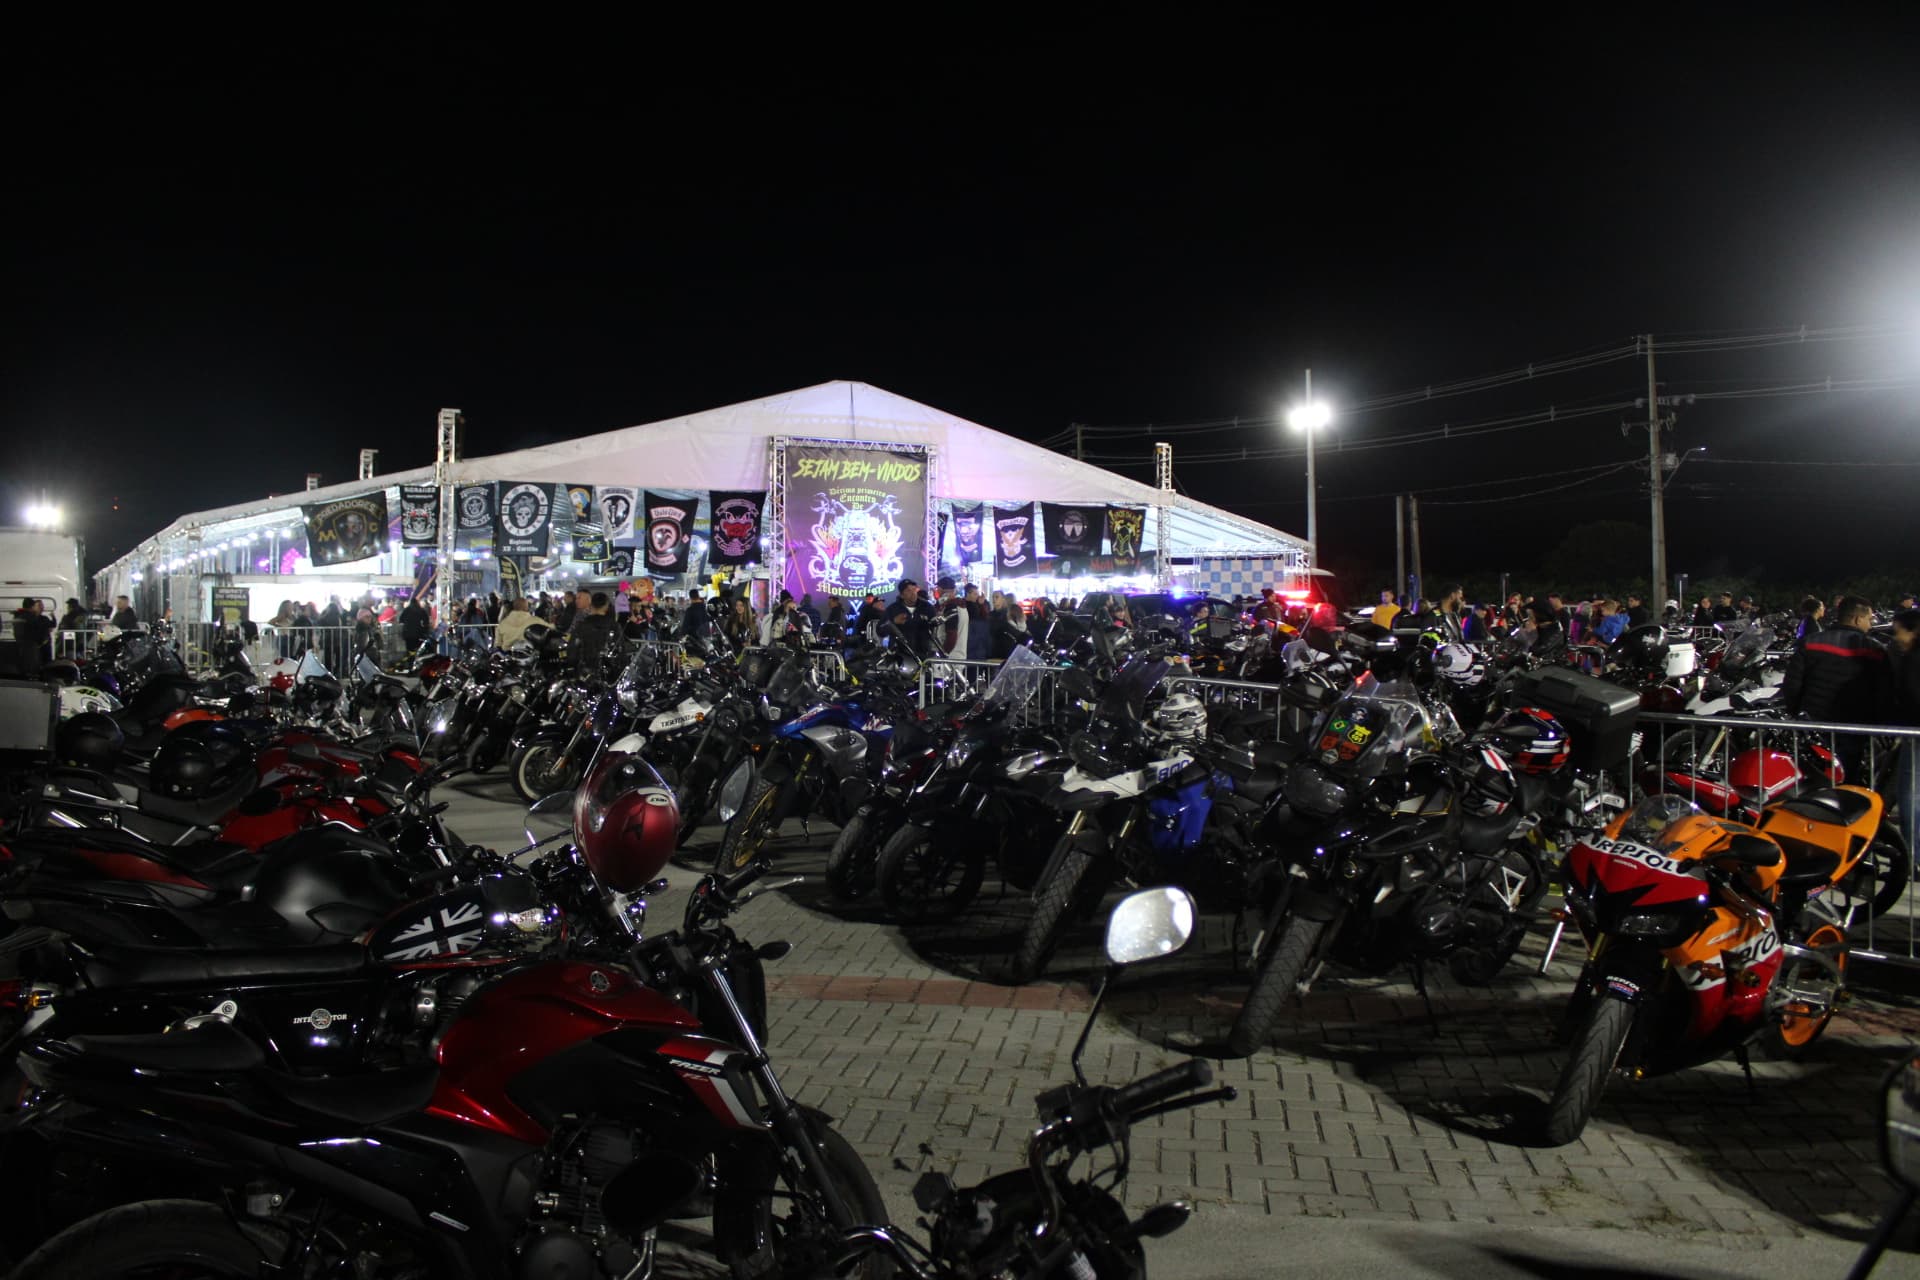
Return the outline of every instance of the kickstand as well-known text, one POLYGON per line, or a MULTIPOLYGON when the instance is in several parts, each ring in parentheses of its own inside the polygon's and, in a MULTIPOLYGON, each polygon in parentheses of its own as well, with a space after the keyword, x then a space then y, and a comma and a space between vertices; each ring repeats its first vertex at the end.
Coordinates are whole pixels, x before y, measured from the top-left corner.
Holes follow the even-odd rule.
POLYGON ((1441 1034, 1437 1013, 1432 1002, 1425 978, 1424 961, 1416 957, 1410 963, 1413 985, 1423 1001, 1433 1036, 1437 1038, 1441 1034))
POLYGON ((1743 1044, 1736 1049, 1736 1057, 1743 1071, 1748 1090, 1750 1102, 1758 1102, 1758 1091, 1752 1067, 1749 1047, 1743 1044))

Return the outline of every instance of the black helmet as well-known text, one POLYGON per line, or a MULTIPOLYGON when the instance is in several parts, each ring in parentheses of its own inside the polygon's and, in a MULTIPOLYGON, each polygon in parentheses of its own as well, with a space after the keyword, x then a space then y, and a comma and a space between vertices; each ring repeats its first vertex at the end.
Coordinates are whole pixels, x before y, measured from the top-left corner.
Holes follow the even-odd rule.
POLYGON ((536 622, 527 626, 523 633, 523 640, 542 653, 550 653, 558 641, 558 633, 548 624, 536 622))
POLYGON ((125 743, 124 733, 118 723, 107 713, 95 711, 79 714, 61 723, 55 733, 56 758, 60 764, 107 772, 111 772, 118 765, 125 743))
POLYGON ((1670 643, 1663 628, 1655 624, 1648 624, 1625 631, 1614 643, 1614 659, 1620 665, 1629 669, 1646 673, 1664 671, 1670 643))
POLYGON ((169 733, 156 751, 149 772, 155 788, 167 798, 197 800, 215 793, 230 782, 239 770, 252 767, 244 737, 222 721, 196 721, 169 733))

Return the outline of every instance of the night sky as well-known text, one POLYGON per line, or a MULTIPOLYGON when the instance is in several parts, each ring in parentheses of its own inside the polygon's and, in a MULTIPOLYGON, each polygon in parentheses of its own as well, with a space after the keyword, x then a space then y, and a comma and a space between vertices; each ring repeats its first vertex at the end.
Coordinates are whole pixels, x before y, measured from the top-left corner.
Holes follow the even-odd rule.
POLYGON ((464 16, 407 29, 14 29, 10 43, 4 309, 0 317, 0 482, 5 521, 43 487, 72 514, 97 566, 183 512, 352 477, 358 447, 380 446, 382 471, 430 462, 436 409, 462 407, 476 455, 662 418, 837 378, 860 379, 1034 441, 1086 422, 1087 452, 1145 480, 1153 439, 1171 439, 1184 491, 1304 533, 1304 469, 1275 421, 1308 367, 1338 416, 1320 454, 1322 559, 1370 578, 1392 566, 1390 493, 1422 490, 1430 575, 1525 568, 1572 525, 1600 517, 1645 520, 1644 472, 1575 473, 1645 455, 1637 407, 1564 416, 1645 396, 1645 362, 1631 355, 1484 391, 1356 413, 1341 407, 1627 345, 1642 331, 1677 345, 1659 364, 1663 394, 1749 392, 1828 379, 1880 388, 1682 403, 1677 448, 1708 447, 1671 488, 1673 567, 1839 577, 1876 562, 1913 571, 1920 441, 1920 27, 1909 4, 1756 16, 1731 5, 1676 26, 1669 10, 1584 10, 1564 30, 1533 27, 1535 9, 1414 26, 1384 7, 1344 26, 1312 17, 1201 23, 1088 11, 1035 30, 1024 11, 901 11, 870 21, 775 31, 744 11, 721 29, 478 29, 464 16), (1392 438, 1549 409, 1559 421, 1383 448, 1392 438), (1677 343, 1801 329, 1843 340, 1680 352, 1677 343))

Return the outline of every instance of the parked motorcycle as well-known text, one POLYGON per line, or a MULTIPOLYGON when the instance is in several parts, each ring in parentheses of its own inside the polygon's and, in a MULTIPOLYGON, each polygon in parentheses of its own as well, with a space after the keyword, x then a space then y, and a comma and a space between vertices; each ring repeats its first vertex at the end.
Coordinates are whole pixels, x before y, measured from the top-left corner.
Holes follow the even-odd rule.
POLYGON ((1803 1052, 1824 1030, 1845 990, 1849 913, 1833 907, 1825 894, 1846 872, 1845 852, 1856 856, 1881 819, 1881 798, 1863 788, 1838 788, 1785 801, 1776 828, 1770 812, 1760 828, 1708 816, 1682 796, 1652 794, 1594 839, 1577 845, 1567 860, 1566 910, 1588 942, 1588 954, 1566 1014, 1571 1054, 1553 1090, 1544 1136, 1554 1146, 1577 1139, 1613 1071, 1650 1074, 1683 1069, 1761 1041, 1780 1055, 1803 1052))

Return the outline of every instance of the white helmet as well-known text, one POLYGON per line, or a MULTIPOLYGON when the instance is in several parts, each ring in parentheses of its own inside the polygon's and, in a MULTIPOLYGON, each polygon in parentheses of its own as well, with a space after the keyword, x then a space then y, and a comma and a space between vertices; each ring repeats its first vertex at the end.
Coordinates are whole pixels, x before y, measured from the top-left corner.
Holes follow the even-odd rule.
POLYGON ((1441 645, 1433 654, 1434 673, 1443 679, 1458 684, 1469 684, 1474 680, 1477 655, 1471 647, 1463 643, 1452 642, 1441 645))
POLYGON ((1192 694, 1177 693, 1167 697, 1151 715, 1153 727, 1161 736, 1183 739, 1197 739, 1205 735, 1207 717, 1204 704, 1192 694))

